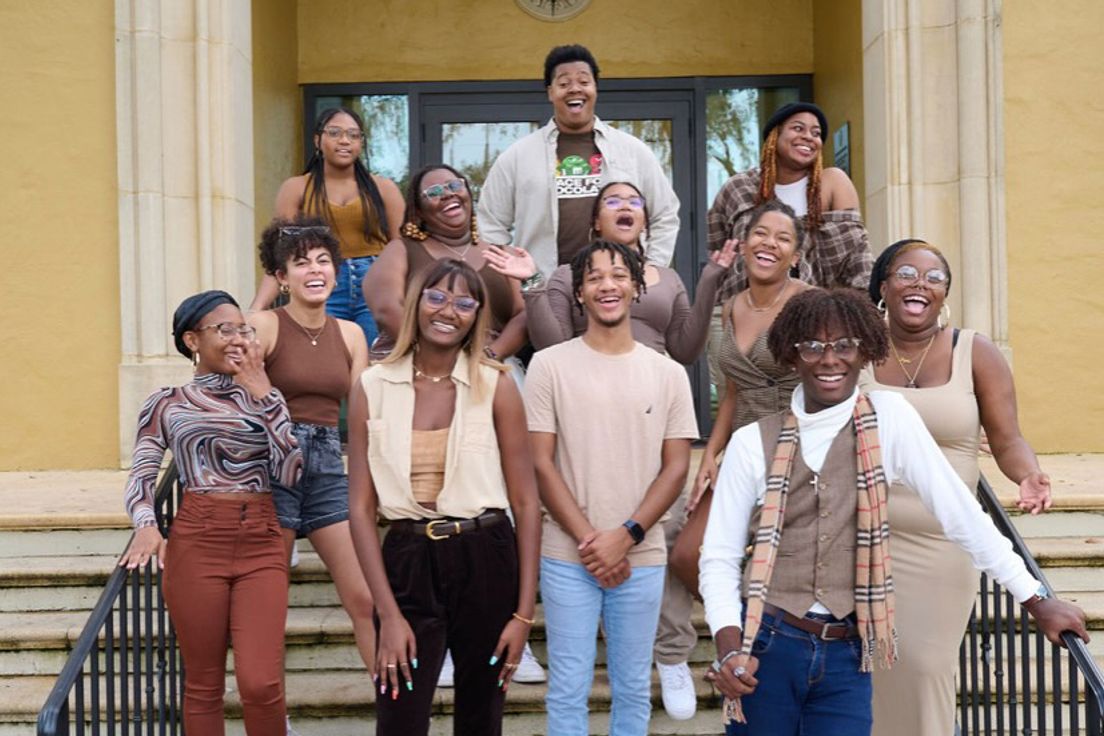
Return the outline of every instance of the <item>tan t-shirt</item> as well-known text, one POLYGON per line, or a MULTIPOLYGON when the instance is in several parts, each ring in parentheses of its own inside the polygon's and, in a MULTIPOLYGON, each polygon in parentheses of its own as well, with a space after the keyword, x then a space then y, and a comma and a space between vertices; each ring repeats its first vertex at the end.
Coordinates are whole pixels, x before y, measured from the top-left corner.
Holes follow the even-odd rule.
MULTIPOLYGON (((698 435, 689 381, 684 367, 638 342, 630 353, 609 355, 592 350, 581 336, 538 352, 531 362, 524 388, 529 431, 557 434, 556 466, 585 516, 596 529, 615 528, 631 517, 661 469, 664 439, 696 439, 698 435)), ((579 563, 576 541, 545 512, 541 555, 554 559, 579 563)), ((632 566, 663 565, 666 561, 666 547, 661 523, 648 530, 644 541, 630 550, 629 559, 632 566)))

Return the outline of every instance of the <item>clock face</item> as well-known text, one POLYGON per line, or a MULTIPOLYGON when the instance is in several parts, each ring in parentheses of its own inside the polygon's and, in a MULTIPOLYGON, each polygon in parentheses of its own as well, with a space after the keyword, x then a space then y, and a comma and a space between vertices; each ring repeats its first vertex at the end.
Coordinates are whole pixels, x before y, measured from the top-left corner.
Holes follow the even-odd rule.
POLYGON ((575 17, 588 7, 592 0, 515 0, 518 6, 531 15, 541 20, 552 21, 563 21, 575 17))

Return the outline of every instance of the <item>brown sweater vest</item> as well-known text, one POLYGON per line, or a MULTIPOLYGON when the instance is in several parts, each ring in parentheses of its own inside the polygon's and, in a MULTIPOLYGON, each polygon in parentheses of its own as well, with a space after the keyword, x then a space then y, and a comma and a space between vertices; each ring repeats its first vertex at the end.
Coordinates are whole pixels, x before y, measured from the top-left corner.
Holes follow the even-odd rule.
MULTIPOLYGON (((833 440, 819 475, 815 474, 805 465, 799 446, 794 458, 781 536, 766 601, 798 617, 802 616, 818 600, 837 618, 843 618, 854 611, 857 475, 853 425, 850 421, 833 440)), ((783 415, 778 414, 759 421, 768 474, 777 445, 783 415)), ((748 570, 746 565, 743 578, 743 596, 747 595, 748 570)), ((758 512, 753 517, 752 535, 758 524, 758 512)))

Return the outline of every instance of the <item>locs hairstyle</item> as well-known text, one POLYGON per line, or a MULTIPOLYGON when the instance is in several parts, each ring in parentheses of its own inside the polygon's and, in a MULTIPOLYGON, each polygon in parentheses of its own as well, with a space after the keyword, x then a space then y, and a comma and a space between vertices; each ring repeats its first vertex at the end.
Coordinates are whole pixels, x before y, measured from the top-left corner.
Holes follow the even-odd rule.
POLYGON ((288 262, 293 259, 303 257, 311 250, 324 247, 329 253, 336 269, 341 263, 339 242, 326 222, 321 217, 301 216, 292 220, 274 219, 263 232, 258 248, 261 264, 267 274, 274 275, 279 271, 286 271, 288 262))
POLYGON ((812 288, 794 296, 785 305, 768 332, 768 347, 776 362, 786 365, 795 365, 798 359, 795 343, 817 338, 828 330, 839 329, 846 336, 860 339, 859 352, 865 362, 881 362, 888 355, 888 339, 884 323, 874 306, 856 290, 844 288, 828 289, 812 288))
POLYGON ((636 301, 640 301, 640 296, 647 291, 644 276, 644 262, 640 255, 630 248, 622 244, 604 240, 595 240, 576 253, 571 262, 572 282, 572 292, 576 299, 576 308, 583 314, 584 309, 578 298, 581 292, 586 275, 592 268, 592 256, 598 252, 606 252, 610 254, 611 258, 619 255, 630 272, 630 276, 636 288, 636 301))
MULTIPOLYGON (((364 218, 364 234, 366 239, 387 242, 389 229, 386 212, 379 189, 359 156, 354 162, 354 175, 364 218)), ((326 192, 323 154, 317 144, 302 174, 309 175, 309 192, 303 208, 311 213, 322 213, 327 221, 333 225, 333 215, 326 192)), ((343 113, 351 117, 363 133, 364 129, 363 120, 354 110, 344 107, 324 109, 319 115, 314 126, 314 135, 320 138, 324 135, 324 130, 336 115, 343 113)))
POLYGON ((554 47, 548 54, 544 63, 544 83, 545 87, 551 86, 555 68, 560 64, 576 62, 584 62, 588 64, 596 84, 599 79, 599 70, 596 60, 588 49, 581 45, 573 44, 554 47))

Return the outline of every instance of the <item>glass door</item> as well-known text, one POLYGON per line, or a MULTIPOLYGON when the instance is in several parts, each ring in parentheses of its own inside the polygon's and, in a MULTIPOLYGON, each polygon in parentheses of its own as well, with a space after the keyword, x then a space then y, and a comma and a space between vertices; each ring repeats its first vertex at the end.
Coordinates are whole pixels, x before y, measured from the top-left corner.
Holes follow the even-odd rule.
MULTIPOLYGON (((423 158, 419 165, 441 162, 451 164, 470 178, 476 200, 490 166, 497 156, 515 141, 544 125, 551 117, 551 107, 542 93, 520 93, 475 94, 459 101, 454 95, 421 95, 422 146, 423 158)), ((693 153, 693 98, 690 92, 632 90, 600 93, 596 111, 599 117, 613 127, 633 135, 652 149, 680 200, 680 224, 672 267, 677 271, 692 295, 705 257, 704 243, 693 237, 697 215, 693 187, 695 164, 693 153)), ((707 432, 711 426, 710 387, 706 365, 703 359, 689 369, 702 431, 707 432)))

